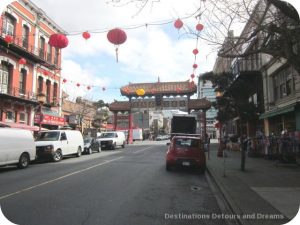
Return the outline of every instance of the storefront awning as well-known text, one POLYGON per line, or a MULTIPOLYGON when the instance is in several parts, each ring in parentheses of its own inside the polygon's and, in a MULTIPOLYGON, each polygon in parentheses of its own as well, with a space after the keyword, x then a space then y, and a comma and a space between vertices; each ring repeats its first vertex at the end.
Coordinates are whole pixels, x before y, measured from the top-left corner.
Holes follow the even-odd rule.
POLYGON ((263 119, 272 117, 276 116, 290 112, 294 111, 295 107, 295 104, 291 105, 286 107, 278 108, 274 110, 267 112, 261 115, 260 115, 259 119, 263 119))
MULTIPOLYGON (((0 122, 0 127, 4 127, 15 128, 24 129, 32 131, 39 131, 39 127, 37 126, 30 126, 26 124, 17 123, 9 122, 0 122)), ((42 130, 48 130, 43 128, 42 128, 42 130)))

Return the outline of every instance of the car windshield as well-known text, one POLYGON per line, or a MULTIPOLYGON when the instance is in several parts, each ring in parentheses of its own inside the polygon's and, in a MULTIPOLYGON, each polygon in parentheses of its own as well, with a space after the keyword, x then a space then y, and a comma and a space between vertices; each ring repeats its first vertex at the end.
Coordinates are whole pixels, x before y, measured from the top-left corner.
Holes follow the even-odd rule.
POLYGON ((84 144, 87 144, 91 142, 92 140, 92 138, 87 138, 85 139, 84 140, 84 144))
POLYGON ((180 138, 175 140, 175 145, 178 147, 199 147, 199 140, 195 139, 188 139, 180 138))
POLYGON ((115 137, 115 133, 102 133, 100 136, 100 138, 114 138, 115 137))
POLYGON ((59 140, 59 138, 60 132, 41 132, 37 138, 36 141, 55 141, 59 140))

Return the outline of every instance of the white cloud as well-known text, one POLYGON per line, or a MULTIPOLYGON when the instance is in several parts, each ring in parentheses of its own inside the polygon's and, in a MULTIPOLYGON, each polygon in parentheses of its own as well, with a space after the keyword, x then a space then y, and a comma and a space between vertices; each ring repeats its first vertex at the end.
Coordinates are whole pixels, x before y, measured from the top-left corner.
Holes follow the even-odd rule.
POLYGON ((70 100, 75 100, 77 96, 86 97, 84 98, 94 99, 96 96, 96 91, 101 91, 102 87, 106 87, 110 81, 106 78, 101 79, 97 75, 93 69, 87 66, 83 67, 79 64, 71 60, 64 60, 62 66, 62 73, 63 77, 68 81, 62 85, 63 90, 67 92, 70 96, 70 100), (89 91, 86 86, 90 86, 91 88, 89 91), (77 87, 77 83, 79 83, 81 87, 77 87))

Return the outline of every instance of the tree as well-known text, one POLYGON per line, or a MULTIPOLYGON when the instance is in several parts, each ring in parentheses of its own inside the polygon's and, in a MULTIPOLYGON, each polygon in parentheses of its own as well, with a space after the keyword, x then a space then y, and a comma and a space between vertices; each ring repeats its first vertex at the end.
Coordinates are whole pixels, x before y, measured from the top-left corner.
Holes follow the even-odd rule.
POLYGON ((93 104, 97 109, 100 108, 104 107, 104 106, 108 107, 108 104, 106 103, 102 100, 98 100, 97 102, 93 103, 93 104))
MULTIPOLYGON (((293 6, 286 2, 278 0, 202 0, 191 15, 196 17, 204 25, 205 29, 199 33, 194 31, 194 28, 185 27, 187 35, 196 38, 202 39, 214 47, 220 57, 229 58, 235 58, 239 57, 243 58, 258 53, 265 53, 277 59, 286 59, 288 63, 292 65, 300 75, 300 57, 299 53, 300 43, 300 26, 299 15, 293 6), (240 36, 234 36, 232 31, 239 27, 246 25, 240 36), (255 38, 259 44, 251 50, 247 49, 255 38)), ((136 4, 139 8, 138 13, 148 5, 153 8, 158 7, 158 3, 165 0, 110 0, 115 4, 123 5, 130 4, 136 4)), ((195 5, 190 6, 195 8, 195 5)))

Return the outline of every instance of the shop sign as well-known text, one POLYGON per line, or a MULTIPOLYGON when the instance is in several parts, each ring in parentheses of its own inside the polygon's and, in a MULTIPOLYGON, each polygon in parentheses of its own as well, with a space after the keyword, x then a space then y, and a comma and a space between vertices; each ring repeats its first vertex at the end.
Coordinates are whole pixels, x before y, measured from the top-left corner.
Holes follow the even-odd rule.
POLYGON ((35 123, 39 123, 51 125, 62 126, 65 124, 65 121, 63 117, 59 117, 45 114, 43 114, 41 118, 40 114, 36 114, 34 119, 35 123), (42 118, 42 122, 41 120, 42 118))

